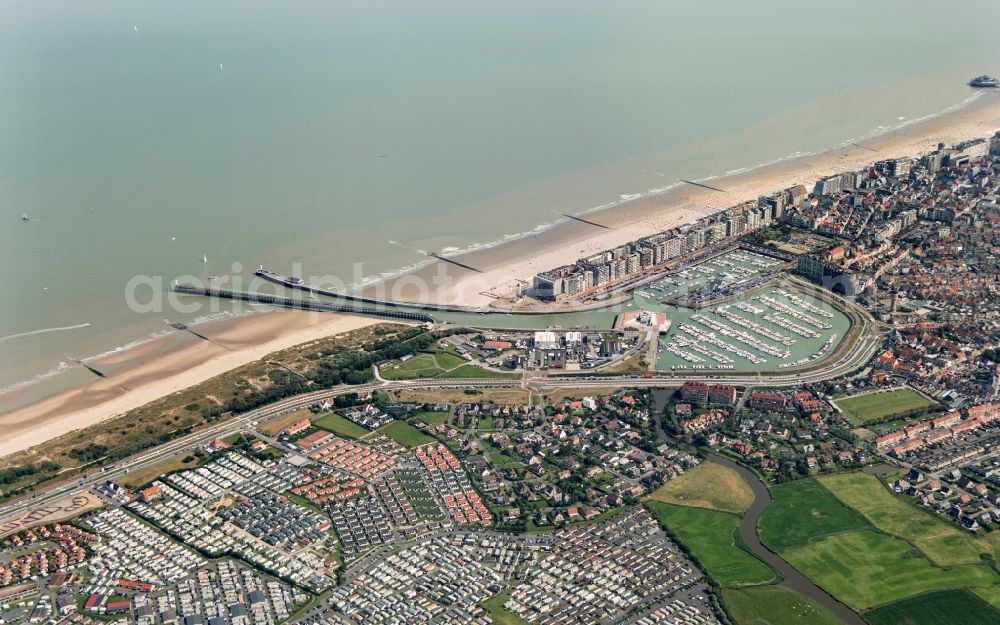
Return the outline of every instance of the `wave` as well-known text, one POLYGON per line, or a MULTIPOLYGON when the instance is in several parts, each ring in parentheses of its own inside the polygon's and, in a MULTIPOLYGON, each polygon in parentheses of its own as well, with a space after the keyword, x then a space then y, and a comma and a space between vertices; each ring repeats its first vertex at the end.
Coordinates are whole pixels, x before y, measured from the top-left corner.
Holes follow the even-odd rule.
MULTIPOLYGON (((985 92, 976 92, 959 102, 934 113, 912 118, 897 116, 891 125, 879 125, 865 134, 849 138, 838 144, 811 151, 800 150, 753 166, 731 169, 722 174, 715 174, 695 180, 699 182, 705 182, 770 166, 840 148, 883 135, 951 113, 968 105, 983 96, 985 92)), ((448 257, 491 248, 501 244, 541 233, 568 220, 560 215, 558 219, 538 224, 528 230, 505 234, 496 239, 471 243, 462 247, 454 246, 443 248, 440 253, 448 257)), ((574 214, 585 215, 610 209, 643 198, 661 195, 684 184, 679 181, 668 185, 649 189, 644 193, 625 193, 606 203, 597 205, 574 214)), ((432 258, 423 258, 417 262, 393 270, 366 277, 354 282, 350 288, 356 290, 417 270, 436 261, 432 258)), ((114 348, 100 354, 86 357, 81 360, 87 361, 106 357, 135 348, 178 331, 169 328, 114 348)), ((0 393, 7 393, 54 377, 76 366, 66 362, 59 362, 58 366, 33 378, 21 381, 0 389, 0 393)), ((46 333, 68 331, 89 327, 89 323, 68 326, 39 329, 0 337, 0 342, 46 333)), ((221 319, 258 314, 256 310, 246 310, 240 313, 225 311, 197 318, 188 325, 197 325, 221 319)), ((425 250, 417 250, 404 243, 389 239, 388 244, 427 255, 425 250)))
MULTIPOLYGON (((396 270, 382 273, 375 275, 362 277, 361 279, 354 281, 348 286, 348 291, 357 291, 380 282, 412 272, 436 261, 432 258, 428 258, 412 264, 401 267, 396 270)), ((421 255, 426 255, 427 251, 417 250, 421 255)), ((403 247, 407 247, 406 245, 398 244, 403 247)))
POLYGON ((79 359, 82 362, 92 361, 110 356, 139 347, 153 341, 177 332, 178 331, 172 328, 154 332, 141 338, 113 348, 98 354, 84 357, 79 359))
MULTIPOLYGON (((643 198, 653 197, 667 192, 684 184, 683 182, 677 182, 661 187, 648 189, 645 193, 621 194, 618 200, 613 201, 587 209, 577 214, 589 214, 617 207, 630 202, 643 198)), ((560 222, 553 222, 552 226, 560 222)))
POLYGON ((73 365, 64 361, 60 361, 57 366, 46 372, 29 379, 17 382, 6 387, 0 389, 0 395, 2 395, 40 382, 58 375, 73 367, 73 365))
MULTIPOLYGON (((112 348, 100 353, 86 356, 78 359, 72 357, 72 361, 87 362, 102 359, 137 348, 154 341, 179 332, 176 328, 168 327, 162 330, 156 331, 137 339, 112 348)), ((61 361, 58 366, 34 377, 16 382, 0 389, 0 394, 6 393, 33 385, 45 381, 73 368, 75 364, 61 361)), ((260 314, 258 310, 244 310, 240 312, 230 311, 222 311, 201 316, 185 323, 189 326, 197 326, 202 324, 226 319, 239 318, 260 314)), ((57 328, 50 328, 1 337, 0 341, 41 333, 75 329, 90 326, 90 323, 76 325, 57 328)))
POLYGON ((650 196, 660 195, 680 186, 685 183, 679 182, 663 187, 659 187, 648 190, 647 193, 650 196))
POLYGON ((885 126, 881 125, 864 135, 849 139, 834 147, 845 147, 855 142, 880 136, 917 124, 949 114, 959 110, 967 106, 984 95, 986 91, 974 93, 960 101, 936 112, 913 118, 897 117, 898 124, 890 126, 885 126))
POLYGON ((23 337, 48 333, 66 331, 83 328, 93 324, 88 323, 84 323, 75 325, 60 327, 47 328, 8 335, 0 338, 0 342, 23 337))
MULTIPOLYGON (((915 118, 897 117, 897 124, 890 126, 881 125, 864 135, 848 139, 837 145, 833 145, 814 150, 798 150, 783 156, 751 166, 741 167, 727 171, 723 174, 713 174, 693 180, 702 183, 776 165, 788 161, 816 155, 848 146, 854 143, 876 137, 956 111, 970 104, 984 94, 977 92, 957 103, 949 106, 940 111, 915 118)), ((565 222, 567 218, 562 218, 549 222, 541 223, 526 231, 506 234, 497 239, 471 243, 462 247, 454 246, 443 248, 440 253, 449 257, 491 248, 504 243, 534 235, 565 222)), ((643 193, 619 194, 618 199, 575 213, 577 215, 586 215, 614 208, 639 199, 661 195, 684 184, 682 180, 666 186, 650 189, 643 193)), ((400 276, 420 268, 435 261, 429 259, 395 270, 367 277, 353 284, 352 288, 357 289, 400 276)), ((406 245, 390 239, 390 243, 407 249, 406 245)), ((427 254, 425 250, 416 250, 422 254, 427 254)))
POLYGON ((186 324, 190 326, 195 326, 215 321, 227 320, 235 318, 240 318, 256 314, 254 311, 244 310, 241 311, 228 310, 224 311, 220 311, 197 317, 186 324))

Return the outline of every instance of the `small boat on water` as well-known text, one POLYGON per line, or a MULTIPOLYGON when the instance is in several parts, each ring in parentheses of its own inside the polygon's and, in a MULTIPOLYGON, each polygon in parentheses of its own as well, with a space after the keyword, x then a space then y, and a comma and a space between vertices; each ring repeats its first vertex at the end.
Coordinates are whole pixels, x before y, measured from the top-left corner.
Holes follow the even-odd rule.
POLYGON ((24 221, 29 221, 30 219, 27 213, 23 213, 21 218, 23 222, 24 221))
POLYGON ((1000 87, 1000 80, 987 75, 982 75, 972 79, 969 83, 970 86, 980 88, 993 88, 1000 87))
POLYGON ((203 254, 203 263, 208 263, 207 254, 203 254))

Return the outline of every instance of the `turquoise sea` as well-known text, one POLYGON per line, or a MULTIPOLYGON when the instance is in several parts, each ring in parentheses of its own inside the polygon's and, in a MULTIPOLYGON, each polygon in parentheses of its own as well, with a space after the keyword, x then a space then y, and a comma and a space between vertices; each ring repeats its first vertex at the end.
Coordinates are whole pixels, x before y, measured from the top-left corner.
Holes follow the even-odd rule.
POLYGON ((156 276, 164 288, 175 276, 246 275, 260 263, 284 273, 300 262, 302 275, 340 275, 348 282, 376 279, 426 260, 419 251, 451 251, 494 243, 554 222, 560 212, 579 213, 673 185, 830 148, 961 106, 974 94, 965 81, 980 73, 1000 74, 999 3, 987 0, 945 3, 922 0, 811 2, 519 0, 332 0, 172 2, 143 1, 0 0, 0 286, 0 390, 35 380, 39 390, 88 378, 72 359, 95 356, 168 330, 165 320, 190 321, 206 313, 136 312, 125 303, 126 286, 135 275, 156 276))

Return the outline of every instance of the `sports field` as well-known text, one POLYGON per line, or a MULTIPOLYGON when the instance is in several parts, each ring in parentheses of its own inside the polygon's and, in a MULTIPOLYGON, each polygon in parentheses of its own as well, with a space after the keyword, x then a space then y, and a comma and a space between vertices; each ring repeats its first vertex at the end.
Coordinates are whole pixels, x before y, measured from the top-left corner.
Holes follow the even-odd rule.
POLYGON ((722 590, 722 600, 734 623, 741 625, 843 625, 842 621, 825 607, 803 595, 792 590, 776 585, 722 590))
POLYGON ((833 534, 870 527, 869 523, 861 514, 846 506, 829 492, 823 485, 810 477, 779 485, 771 489, 773 500, 758 521, 758 532, 763 543, 773 550, 782 553, 787 549, 806 545, 812 541, 833 534))
POLYGON ((935 566, 905 541, 870 529, 832 535, 804 546, 784 551, 782 555, 787 561, 839 600, 855 609, 864 609, 920 594, 945 588, 959 588, 990 587, 1000 582, 1000 578, 994 570, 984 565, 972 565, 943 569, 935 566))
POLYGON ((703 509, 677 506, 656 501, 647 501, 646 505, 655 517, 688 548, 709 574, 720 586, 733 587, 768 583, 776 580, 776 573, 763 562, 741 547, 738 542, 738 526, 740 519, 734 514, 703 509))
POLYGON ((910 388, 902 388, 895 390, 865 394, 836 400, 836 404, 844 413, 845 418, 855 426, 859 426, 890 417, 927 409, 933 406, 932 402, 910 388))
POLYGON ((875 477, 860 472, 819 477, 820 482, 840 501, 861 513, 876 527, 913 543, 934 563, 941 566, 977 563, 981 562, 980 555, 984 553, 996 554, 1000 536, 994 537, 994 533, 981 537, 974 536, 894 495, 875 477))
POLYGON ((679 477, 666 483, 648 497, 653 500, 671 504, 743 514, 753 501, 753 494, 749 485, 735 470, 713 462, 703 462, 679 477))
POLYGON ((339 415, 333 413, 317 417, 312 419, 313 425, 337 435, 348 438, 360 438, 368 434, 369 430, 339 415))
POLYGON ((386 379, 403 379, 435 377, 445 372, 465 364, 465 360, 448 353, 442 352, 440 353, 420 353, 405 361, 385 366, 380 369, 380 374, 386 379))
POLYGON ((396 361, 379 368, 380 375, 387 380, 394 380, 424 378, 498 378, 515 377, 511 374, 484 369, 469 363, 464 359, 449 352, 424 352, 416 355, 403 362, 396 361))
POLYGON ((1000 622, 1000 611, 967 590, 947 590, 938 592, 928 593, 876 608, 865 614, 865 618, 873 625, 939 625, 953 623, 964 625, 994 625, 1000 622))
POLYGON ((409 448, 428 443, 434 442, 437 440, 406 422, 397 420, 390 423, 376 430, 377 432, 385 435, 405 447, 409 448))

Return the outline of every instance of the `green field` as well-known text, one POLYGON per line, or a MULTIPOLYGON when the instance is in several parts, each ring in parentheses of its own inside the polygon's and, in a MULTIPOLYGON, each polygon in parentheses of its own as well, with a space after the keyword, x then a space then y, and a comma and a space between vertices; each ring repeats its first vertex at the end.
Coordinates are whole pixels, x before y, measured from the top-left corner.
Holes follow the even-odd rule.
POLYGON ((486 601, 483 606, 489 614, 494 625, 531 625, 526 621, 504 609, 504 604, 508 598, 510 590, 505 590, 486 601))
POLYGON ((775 486, 771 490, 773 501, 765 510, 758 522, 758 531, 762 542, 774 551, 783 552, 787 549, 806 545, 813 540, 837 533, 867 528, 869 524, 861 514, 846 506, 829 492, 823 485, 810 477, 775 486))
POLYGON ((380 368, 380 373, 382 377, 388 380, 436 377, 448 370, 459 366, 464 362, 451 355, 443 353, 436 354, 432 353, 419 353, 404 362, 395 363, 380 368))
POLYGON ((924 594, 874 609, 865 614, 865 618, 873 625, 938 625, 950 623, 965 625, 994 625, 1000 622, 1000 611, 967 590, 949 590, 924 594))
POLYGON ((428 443, 435 442, 435 439, 406 422, 397 420, 390 423, 378 429, 377 432, 387 436, 405 447, 410 448, 428 443))
POLYGON ((446 378, 489 378, 514 379, 519 377, 515 374, 490 370, 466 363, 440 376, 446 378))
POLYGON ((357 439, 369 434, 369 430, 339 415, 331 413, 317 418, 313 418, 312 423, 317 427, 323 429, 339 436, 357 439))
POLYGON ((506 454, 500 449, 484 438, 480 438, 479 441, 482 447, 488 454, 489 459, 495 469, 515 468, 519 469, 524 468, 524 464, 515 458, 506 454))
POLYGON ((449 414, 448 412, 421 411, 414 414, 415 418, 428 425, 436 425, 447 421, 449 414))
POLYGON ((444 369, 453 369, 467 362, 464 358, 449 352, 438 352, 434 354, 438 366, 444 369))
POLYGON ((1000 610, 1000 584, 987 588, 977 588, 973 590, 974 593, 998 610, 1000 610))
POLYGON ((776 573, 767 565, 739 545, 738 532, 739 517, 733 514, 703 509, 677 506, 655 501, 647 501, 646 505, 653 515, 691 551, 711 577, 721 585, 729 587, 769 583, 776 580, 776 573))
POLYGON ((792 590, 775 585, 722 590, 722 600, 735 625, 844 625, 842 621, 825 607, 803 595, 792 590))
POLYGON ((890 493, 876 477, 859 472, 819 477, 821 483, 839 500, 864 515, 875 527, 913 543, 933 562, 941 566, 947 566, 980 562, 982 553, 996 554, 1000 535, 993 533, 983 537, 976 537, 890 493))
POLYGON ((198 466, 200 459, 192 454, 180 453, 151 466, 136 471, 132 471, 120 481, 124 485, 133 488, 139 488, 167 473, 193 468, 198 466))
POLYGON ((713 462, 703 462, 679 477, 668 482, 649 495, 650 499, 666 503, 692 507, 705 508, 738 514, 744 513, 753 501, 753 494, 749 485, 737 471, 713 462))
POLYGON ((910 388, 903 388, 890 391, 862 395, 836 400, 836 405, 843 411, 846 418, 855 426, 859 426, 893 416, 927 409, 933 406, 932 402, 910 388))
POLYGON ((259 452, 254 452, 254 455, 260 458, 264 458, 274 460, 278 460, 283 457, 284 457, 285 453, 281 450, 269 445, 263 451, 259 452))
POLYGON ((990 587, 1000 582, 997 573, 983 564, 943 569, 935 566, 905 541, 871 530, 862 530, 832 535, 804 546, 784 551, 781 555, 796 568, 841 601, 855 609, 864 609, 931 591, 952 588, 990 587))
POLYGON ((393 363, 380 368, 380 375, 387 380, 395 380, 425 378, 502 378, 515 377, 511 374, 488 370, 468 363, 465 359, 448 352, 426 352, 418 354, 404 362, 394 361, 393 363))

